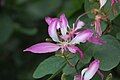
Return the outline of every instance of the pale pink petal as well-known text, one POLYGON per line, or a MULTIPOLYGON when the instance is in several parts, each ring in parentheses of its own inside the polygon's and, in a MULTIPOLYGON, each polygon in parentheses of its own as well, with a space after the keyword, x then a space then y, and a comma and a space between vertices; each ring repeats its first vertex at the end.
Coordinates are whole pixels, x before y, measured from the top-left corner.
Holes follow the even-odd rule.
POLYGON ((60 16, 61 26, 61 32, 63 36, 66 35, 67 32, 68 22, 66 17, 65 14, 63 14, 60 16))
POLYGON ((58 42, 59 42, 59 39, 57 33, 57 26, 56 28, 57 24, 57 21, 55 20, 56 21, 52 21, 48 28, 48 32, 50 36, 53 40, 53 41, 58 42))
POLYGON ((73 46, 69 46, 67 47, 70 52, 73 53, 77 53, 77 51, 80 55, 81 59, 83 59, 84 55, 83 51, 79 48, 77 46, 71 45, 73 46))
POLYGON ((75 30, 75 31, 82 28, 85 24, 84 22, 79 20, 77 23, 75 30))
POLYGON ((99 19, 95 21, 95 30, 100 37, 102 35, 101 22, 101 21, 99 19))
POLYGON ((71 44, 79 44, 80 42, 84 42, 83 43, 87 41, 91 36, 92 38, 93 32, 93 31, 89 29, 82 31, 78 34, 77 34, 75 38, 74 37, 70 43, 71 44))
POLYGON ((89 68, 86 68, 82 70, 81 73, 81 78, 78 80, 83 80, 84 79, 84 75, 88 69, 89 68))
POLYGON ((101 38, 96 36, 92 36, 92 37, 88 39, 88 42, 90 42, 94 44, 101 45, 105 44, 106 42, 101 39, 101 38))
POLYGON ((107 0, 100 0, 100 8, 101 8, 106 4, 107 0))
POLYGON ((93 61, 89 66, 89 67, 84 76, 84 79, 87 80, 87 79, 90 80, 95 74, 98 70, 99 69, 100 61, 96 59, 96 60, 93 61))
POLYGON ((29 51, 35 53, 45 53, 54 52, 60 49, 60 46, 56 44, 47 42, 43 42, 45 43, 39 43, 32 46, 24 50, 25 51, 29 51))

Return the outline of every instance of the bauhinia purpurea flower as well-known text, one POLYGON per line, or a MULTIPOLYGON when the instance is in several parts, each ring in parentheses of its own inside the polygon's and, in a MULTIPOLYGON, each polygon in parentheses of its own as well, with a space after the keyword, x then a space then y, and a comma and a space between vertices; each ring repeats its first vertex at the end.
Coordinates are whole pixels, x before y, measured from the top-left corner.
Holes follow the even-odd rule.
POLYGON ((90 63, 89 67, 85 68, 81 71, 81 74, 78 74, 74 76, 74 80, 88 80, 92 79, 94 75, 98 72, 99 76, 100 74, 101 80, 103 80, 103 77, 102 72, 101 74, 99 70, 100 62, 98 59, 96 59, 91 63, 90 63))
POLYGON ((66 51, 68 51, 72 53, 80 53, 80 57, 83 58, 83 52, 79 47, 75 46, 80 43, 81 41, 81 43, 85 43, 87 41, 97 44, 101 44, 99 45, 103 44, 101 43, 102 41, 100 39, 96 38, 93 37, 94 33, 94 31, 90 29, 79 30, 82 28, 83 25, 84 27, 85 23, 79 20, 75 23, 77 25, 73 25, 73 28, 72 29, 70 28, 66 17, 65 18, 65 14, 63 14, 59 17, 61 18, 54 18, 46 17, 45 20, 48 24, 49 25, 48 28, 48 33, 50 37, 51 37, 54 42, 45 42, 36 44, 24 50, 25 51, 29 51, 35 53, 49 53, 54 52, 60 50, 62 54, 63 53, 66 51))

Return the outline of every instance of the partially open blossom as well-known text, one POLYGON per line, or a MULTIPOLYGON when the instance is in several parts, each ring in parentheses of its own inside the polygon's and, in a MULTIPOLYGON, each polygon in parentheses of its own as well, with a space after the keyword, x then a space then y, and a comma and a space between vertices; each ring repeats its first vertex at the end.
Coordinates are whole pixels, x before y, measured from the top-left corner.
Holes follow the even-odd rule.
POLYGON ((100 36, 102 35, 101 23, 102 17, 100 15, 96 15, 94 23, 96 33, 100 36))
MULTIPOLYGON (((87 41, 87 38, 88 40, 91 36, 92 38, 93 32, 93 31, 89 29, 83 30, 81 31, 73 37, 71 37, 71 32, 68 31, 69 25, 68 27, 68 22, 64 14, 63 13, 60 17, 60 19, 56 18, 51 18, 49 17, 45 18, 45 19, 49 26, 48 29, 49 36, 51 37, 54 42, 55 42, 57 43, 45 42, 36 44, 24 50, 25 51, 29 51, 35 53, 47 53, 54 52, 60 50, 61 50, 62 54, 65 51, 70 51, 72 53, 78 53, 76 52, 80 53, 81 58, 83 58, 83 53, 81 49, 74 45, 81 43, 79 42, 83 42, 83 43, 87 41), (60 30, 60 32, 61 34, 56 33, 60 30), (68 36, 68 38, 64 37, 67 36, 68 36)), ((76 31, 81 28, 82 25, 83 27, 84 23, 82 22, 78 22, 78 24, 76 28, 74 30, 76 31)))
POLYGON ((96 73, 98 70, 100 65, 100 61, 97 59, 96 59, 91 63, 90 63, 89 67, 85 68, 81 71, 81 75, 79 74, 75 75, 74 80, 88 80, 92 79, 92 78, 96 73))

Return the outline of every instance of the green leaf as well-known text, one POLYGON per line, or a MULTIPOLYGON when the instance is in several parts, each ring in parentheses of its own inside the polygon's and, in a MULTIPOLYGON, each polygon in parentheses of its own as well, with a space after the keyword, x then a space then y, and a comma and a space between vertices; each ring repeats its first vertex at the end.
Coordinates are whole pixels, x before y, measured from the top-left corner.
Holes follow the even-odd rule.
POLYGON ((34 1, 33 1, 27 5, 26 4, 25 10, 27 13, 29 15, 33 18, 37 19, 42 18, 48 15, 56 10, 57 10, 57 9, 60 5, 61 4, 61 0, 36 0, 34 1))
POLYGON ((35 71, 33 75, 34 78, 40 78, 46 75, 50 74, 54 74, 60 70, 65 64, 65 62, 64 58, 55 56, 54 56, 47 58, 47 59, 40 63, 36 70, 35 71))
POLYGON ((93 47, 94 53, 94 57, 99 59, 101 61, 100 68, 100 69, 104 71, 108 71, 112 69, 118 65, 120 61, 120 45, 118 41, 117 41, 115 37, 114 39, 114 37, 109 35, 105 35, 104 37, 103 35, 103 40, 107 41, 105 42, 107 43, 101 46, 96 45, 94 46, 93 47))
POLYGON ((116 34, 116 38, 119 40, 120 40, 120 32, 116 34))
POLYGON ((61 77, 61 80, 73 80, 74 79, 73 75, 66 75, 64 72, 61 77))
POLYGON ((13 32, 13 27, 14 25, 11 19, 9 19, 11 18, 5 15, 0 15, 0 44, 3 44, 4 43, 9 39, 13 32))
POLYGON ((99 9, 99 5, 98 2, 97 2, 93 0, 85 0, 85 6, 84 4, 85 10, 85 12, 89 12, 88 15, 88 17, 94 19, 94 15, 95 14, 91 13, 91 10, 95 9, 99 9))
MULTIPOLYGON (((64 67, 63 72, 64 73, 67 75, 76 73, 76 71, 75 67, 72 66, 68 64, 64 67)), ((74 65, 76 65, 77 61, 81 58, 79 58, 80 56, 73 54, 74 55, 70 54, 72 57, 73 58, 69 59, 69 62, 73 64, 74 65)))
POLYGON ((120 7, 119 9, 120 4, 116 4, 113 6, 111 6, 111 2, 109 1, 106 2, 108 3, 104 6, 103 11, 103 12, 107 13, 106 14, 109 18, 111 20, 115 19, 120 13, 120 7), (114 13, 115 10, 116 13, 114 13), (109 8, 108 9, 108 7, 109 7, 109 8))

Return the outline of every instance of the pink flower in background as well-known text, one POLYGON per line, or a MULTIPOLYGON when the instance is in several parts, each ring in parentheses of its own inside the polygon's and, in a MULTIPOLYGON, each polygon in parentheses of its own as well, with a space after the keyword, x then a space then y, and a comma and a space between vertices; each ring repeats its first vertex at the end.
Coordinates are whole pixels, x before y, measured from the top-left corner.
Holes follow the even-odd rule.
POLYGON ((88 80, 92 79, 92 77, 96 74, 98 70, 100 65, 100 61, 97 59, 96 59, 91 63, 90 63, 89 67, 86 68, 81 71, 81 75, 79 75, 79 74, 74 76, 74 80, 88 80))
MULTIPOLYGON (((32 46, 24 50, 25 51, 29 51, 35 53, 47 53, 54 52, 60 50, 61 50, 62 54, 65 51, 70 51, 72 53, 78 53, 76 52, 80 53, 81 58, 83 58, 83 53, 81 49, 74 45, 81 43, 80 42, 84 43, 85 42, 91 37, 92 37, 93 33, 93 31, 89 29, 84 30, 75 35, 75 37, 71 38, 71 36, 68 31, 69 26, 68 23, 68 22, 64 14, 63 13, 60 17, 60 19, 56 18, 52 18, 48 17, 45 19, 48 24, 49 25, 48 30, 49 35, 55 43, 47 42, 39 43, 32 46), (60 29, 61 34, 58 34, 57 31, 59 31, 60 29)), ((79 28, 78 26, 74 29, 76 30, 80 28, 80 25, 83 25, 83 23, 79 23, 79 28)))
POLYGON ((95 22, 94 20, 93 24, 95 27, 95 33, 91 38, 90 37, 88 41, 95 44, 102 45, 106 43, 106 42, 101 39, 102 33, 102 29, 101 24, 102 16, 100 15, 96 15, 95 18, 95 22))
POLYGON ((96 33, 100 36, 102 35, 101 22, 101 18, 102 20, 101 16, 97 15, 96 15, 94 23, 96 33))
POLYGON ((120 0, 111 0, 111 4, 112 6, 116 3, 120 2, 120 0))

